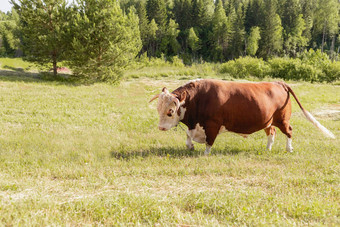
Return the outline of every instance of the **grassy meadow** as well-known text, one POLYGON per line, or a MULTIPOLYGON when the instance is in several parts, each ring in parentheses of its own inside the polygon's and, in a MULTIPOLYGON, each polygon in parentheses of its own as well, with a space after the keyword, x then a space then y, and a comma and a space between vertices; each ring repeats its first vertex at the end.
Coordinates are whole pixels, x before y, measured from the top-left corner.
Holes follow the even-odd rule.
POLYGON ((267 140, 264 131, 252 134, 246 139, 230 132, 219 135, 209 156, 204 156, 205 145, 195 144, 196 151, 188 151, 185 145, 185 132, 178 127, 167 132, 159 132, 156 102, 148 103, 149 99, 165 86, 172 90, 196 77, 188 75, 176 75, 151 78, 135 73, 115 86, 99 83, 86 86, 68 82, 43 80, 36 73, 15 68, 4 68, 2 63, 0 74, 0 226, 119 225, 150 225, 173 226, 266 225, 289 226, 295 225, 340 226, 340 113, 340 86, 329 84, 313 84, 305 82, 289 82, 304 107, 337 136, 335 140, 326 138, 304 117, 294 100, 292 117, 294 154, 285 152, 285 136, 279 131, 271 152, 265 150, 267 140))

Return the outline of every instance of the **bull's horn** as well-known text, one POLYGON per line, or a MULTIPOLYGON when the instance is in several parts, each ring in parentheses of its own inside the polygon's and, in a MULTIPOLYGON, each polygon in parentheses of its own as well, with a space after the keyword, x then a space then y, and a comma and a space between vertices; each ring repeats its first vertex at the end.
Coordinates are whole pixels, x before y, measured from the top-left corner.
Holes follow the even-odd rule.
POLYGON ((161 95, 159 94, 155 95, 149 102, 149 103, 156 99, 161 95))

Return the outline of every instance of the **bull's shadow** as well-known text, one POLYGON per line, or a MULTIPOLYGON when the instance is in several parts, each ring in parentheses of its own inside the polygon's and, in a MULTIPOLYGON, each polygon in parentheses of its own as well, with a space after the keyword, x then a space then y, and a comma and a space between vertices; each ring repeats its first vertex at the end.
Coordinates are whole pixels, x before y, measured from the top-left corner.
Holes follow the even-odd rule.
MULTIPOLYGON (((161 157, 178 158, 193 157, 199 157, 204 156, 204 149, 202 149, 190 150, 184 147, 164 147, 160 148, 158 147, 156 148, 152 148, 144 150, 140 150, 136 151, 135 150, 129 151, 120 151, 112 150, 110 153, 112 158, 120 159, 123 160, 127 160, 140 157, 150 157, 154 156, 161 157)), ((212 155, 237 155, 242 152, 249 152, 246 150, 242 150, 237 148, 233 148, 227 147, 224 149, 215 149, 209 154, 212 155)))

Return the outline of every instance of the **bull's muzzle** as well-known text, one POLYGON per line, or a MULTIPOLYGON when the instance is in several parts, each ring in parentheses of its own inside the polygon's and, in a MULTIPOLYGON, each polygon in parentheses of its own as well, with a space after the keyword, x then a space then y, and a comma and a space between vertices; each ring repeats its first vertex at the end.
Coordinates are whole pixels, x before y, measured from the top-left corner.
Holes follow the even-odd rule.
POLYGON ((169 130, 163 127, 159 127, 161 126, 157 127, 160 128, 158 129, 162 131, 166 131, 169 130))

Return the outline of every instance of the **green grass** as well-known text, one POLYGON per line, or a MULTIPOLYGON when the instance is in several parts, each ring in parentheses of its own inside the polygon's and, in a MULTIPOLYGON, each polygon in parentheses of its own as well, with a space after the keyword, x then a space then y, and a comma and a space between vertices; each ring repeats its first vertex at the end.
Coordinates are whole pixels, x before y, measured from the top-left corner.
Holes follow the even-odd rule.
POLYGON ((34 64, 23 60, 20 58, 0 58, 0 69, 12 70, 20 72, 32 70, 36 70, 36 68, 34 64))
MULTIPOLYGON (((265 151, 266 137, 263 131, 253 134, 247 140, 230 132, 220 135, 214 145, 210 156, 203 156, 205 145, 195 144, 197 151, 188 151, 185 146, 185 133, 179 128, 164 133, 157 130, 158 120, 155 102, 148 104, 149 99, 166 85, 171 90, 185 83, 191 78, 165 77, 157 80, 144 78, 124 80, 120 85, 95 84, 84 86, 55 81, 46 81, 16 72, 0 71, 0 226, 55 225, 201 225, 206 226, 229 225, 265 225, 288 226, 296 225, 335 226, 340 224, 339 188, 340 172, 340 139, 327 139, 305 119, 294 100, 292 121, 294 154, 285 153, 285 136, 279 132, 271 152, 265 151)), ((339 138, 340 126, 339 115, 317 115, 321 110, 339 108, 340 87, 325 84, 293 83, 292 87, 303 105, 339 138)))

